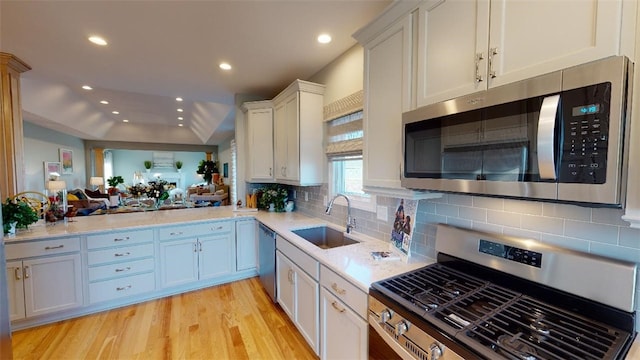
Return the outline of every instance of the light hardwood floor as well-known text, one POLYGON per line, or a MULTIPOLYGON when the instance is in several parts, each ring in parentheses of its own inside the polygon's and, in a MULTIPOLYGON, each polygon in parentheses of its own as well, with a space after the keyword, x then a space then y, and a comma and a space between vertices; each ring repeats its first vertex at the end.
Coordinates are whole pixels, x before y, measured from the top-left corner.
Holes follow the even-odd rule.
POLYGON ((318 359, 280 307, 272 303, 257 278, 249 279, 99 313, 56 323, 19 331, 13 333, 13 347, 14 359, 318 359))

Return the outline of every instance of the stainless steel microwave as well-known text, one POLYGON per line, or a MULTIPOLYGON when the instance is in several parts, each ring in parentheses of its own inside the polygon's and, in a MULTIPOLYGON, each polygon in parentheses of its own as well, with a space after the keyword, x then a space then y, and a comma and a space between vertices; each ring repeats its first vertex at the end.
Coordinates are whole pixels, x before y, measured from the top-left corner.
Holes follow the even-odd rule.
POLYGON ((626 190, 628 131, 633 66, 626 57, 612 57, 574 67, 427 106, 403 114, 403 147, 404 159, 401 183, 405 188, 582 203, 597 204, 604 206, 623 206, 626 190))

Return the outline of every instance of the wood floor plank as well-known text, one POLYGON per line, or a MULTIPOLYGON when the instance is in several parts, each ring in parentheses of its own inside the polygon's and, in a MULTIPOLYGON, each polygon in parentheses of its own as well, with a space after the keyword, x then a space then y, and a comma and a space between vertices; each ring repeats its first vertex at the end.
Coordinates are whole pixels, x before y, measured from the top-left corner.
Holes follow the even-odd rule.
POLYGON ((90 315, 78 318, 14 332, 13 337, 14 360, 45 359, 223 359, 318 359, 284 312, 278 305, 272 303, 257 278, 249 279, 90 315))

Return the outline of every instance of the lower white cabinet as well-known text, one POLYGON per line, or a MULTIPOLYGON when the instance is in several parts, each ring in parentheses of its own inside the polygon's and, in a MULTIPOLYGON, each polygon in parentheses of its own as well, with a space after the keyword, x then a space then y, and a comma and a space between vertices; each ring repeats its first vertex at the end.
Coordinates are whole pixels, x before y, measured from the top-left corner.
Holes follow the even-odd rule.
POLYGON ((322 342, 321 359, 367 359, 368 355, 368 323, 360 317, 344 303, 335 296, 330 293, 326 288, 322 287, 321 292, 321 316, 322 342))
POLYGON ((319 282, 299 267, 281 251, 277 249, 276 255, 277 291, 277 300, 283 309, 291 319, 314 352, 319 355, 319 282))
POLYGON ((172 228, 165 231, 173 236, 186 236, 182 239, 176 240, 160 241, 160 248, 161 284, 162 288, 177 286, 207 279, 223 276, 232 272, 233 245, 231 228, 232 222, 226 223, 213 223, 205 226, 199 225, 201 233, 193 234, 193 227, 188 226, 172 228))
POLYGON ((7 280, 9 291, 10 320, 14 320, 46 314, 78 307, 83 304, 80 254, 73 254, 7 262, 7 280))
POLYGON ((236 225, 236 270, 240 271, 256 269, 258 260, 257 259, 258 253, 257 249, 258 245, 257 230, 257 221, 253 219, 249 219, 245 220, 237 220, 236 225))

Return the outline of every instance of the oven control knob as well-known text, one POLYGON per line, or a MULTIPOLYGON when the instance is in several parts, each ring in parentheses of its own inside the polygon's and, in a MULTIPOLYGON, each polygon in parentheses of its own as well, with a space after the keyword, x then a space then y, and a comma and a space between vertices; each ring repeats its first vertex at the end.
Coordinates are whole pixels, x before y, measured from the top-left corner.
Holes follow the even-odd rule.
POLYGON ((391 311, 388 309, 384 309, 380 314, 380 323, 385 323, 391 319, 393 315, 391 311))
POLYGON ((432 343, 430 346, 430 348, 431 360, 436 360, 440 359, 443 353, 442 348, 436 343, 432 343))
POLYGON ((410 325, 407 321, 403 320, 400 320, 395 326, 395 334, 396 336, 400 336, 404 334, 408 331, 410 325))

